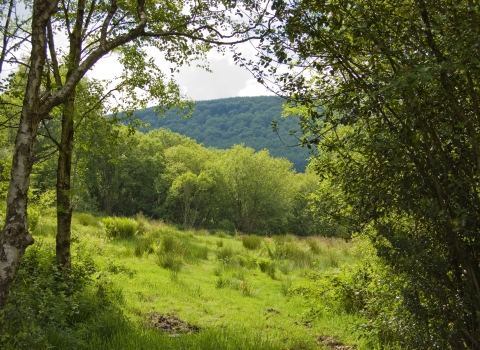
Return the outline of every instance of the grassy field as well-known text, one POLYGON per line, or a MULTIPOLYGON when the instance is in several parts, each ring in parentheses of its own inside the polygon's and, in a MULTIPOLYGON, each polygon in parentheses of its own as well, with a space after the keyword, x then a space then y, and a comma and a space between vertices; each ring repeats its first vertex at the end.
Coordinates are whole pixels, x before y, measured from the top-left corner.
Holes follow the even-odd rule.
MULTIPOLYGON (((328 311, 329 305, 312 307, 312 298, 302 294, 302 286, 310 282, 309 274, 345 269, 360 257, 353 243, 342 240, 313 237, 302 239, 290 235, 270 237, 231 235, 221 232, 182 230, 157 222, 149 222, 143 217, 120 223, 113 230, 109 222, 88 214, 79 214, 74 217, 73 236, 74 264, 90 259, 96 267, 91 277, 95 292, 90 296, 79 300, 103 300, 103 292, 113 306, 93 316, 79 316, 87 313, 80 311, 67 322, 72 331, 64 332, 60 326, 47 326, 38 331, 49 348, 126 349, 372 349, 372 344, 360 337, 356 326, 364 321, 358 314, 328 311)), ((55 227, 53 215, 42 215, 33 229, 37 247, 53 252, 55 227)), ((11 348, 28 346, 19 341, 10 341, 11 348)), ((321 303, 322 295, 315 297, 315 303, 321 303)), ((101 309, 103 305, 91 306, 101 309)))

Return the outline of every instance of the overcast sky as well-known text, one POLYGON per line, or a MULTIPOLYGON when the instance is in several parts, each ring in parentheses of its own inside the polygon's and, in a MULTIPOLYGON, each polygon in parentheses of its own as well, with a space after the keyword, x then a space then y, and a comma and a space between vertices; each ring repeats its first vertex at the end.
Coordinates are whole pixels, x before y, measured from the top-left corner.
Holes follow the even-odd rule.
MULTIPOLYGON (((176 79, 180 86, 183 93, 193 100, 207 100, 240 96, 258 96, 271 95, 271 93, 258 83, 246 69, 235 65, 231 54, 227 51, 224 56, 212 50, 208 55, 208 61, 210 65, 211 73, 202 68, 197 67, 195 63, 188 66, 181 67, 180 73, 176 75, 176 79)), ((121 66, 116 60, 114 56, 110 56, 97 63, 89 75, 98 78, 111 78, 121 72, 121 66)), ((246 52, 252 50, 247 46, 241 48, 246 52)), ((161 57, 158 61, 162 67, 161 57)), ((164 69, 168 72, 168 67, 164 69)))

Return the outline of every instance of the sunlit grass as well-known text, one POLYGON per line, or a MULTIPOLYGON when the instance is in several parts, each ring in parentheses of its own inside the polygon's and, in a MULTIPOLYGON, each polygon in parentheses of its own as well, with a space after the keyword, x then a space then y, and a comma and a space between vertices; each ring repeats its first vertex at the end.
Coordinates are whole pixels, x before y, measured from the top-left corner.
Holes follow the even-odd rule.
MULTIPOLYGON (((118 307, 121 312, 103 316, 84 329, 78 331, 85 335, 82 347, 63 333, 49 332, 50 343, 60 349, 74 347, 96 349, 319 349, 318 336, 325 335, 336 337, 346 344, 356 344, 358 349, 371 349, 358 336, 353 326, 361 320, 359 316, 342 314, 313 314, 301 296, 290 294, 289 290, 304 281, 306 272, 341 268, 356 258, 352 243, 341 240, 317 238, 300 239, 294 236, 258 237, 249 240, 239 236, 191 230, 179 230, 162 222, 151 222, 140 216, 142 229, 127 237, 109 237, 101 223, 101 218, 88 214, 76 214, 72 234, 73 263, 77 255, 88 254, 93 258, 98 268, 98 278, 106 279, 113 290, 118 292, 118 307), (199 327, 200 331, 172 337, 150 326, 148 316, 153 311, 159 314, 172 315, 199 327)), ((43 215, 39 221, 34 234, 54 243, 55 219, 53 215, 43 215)))

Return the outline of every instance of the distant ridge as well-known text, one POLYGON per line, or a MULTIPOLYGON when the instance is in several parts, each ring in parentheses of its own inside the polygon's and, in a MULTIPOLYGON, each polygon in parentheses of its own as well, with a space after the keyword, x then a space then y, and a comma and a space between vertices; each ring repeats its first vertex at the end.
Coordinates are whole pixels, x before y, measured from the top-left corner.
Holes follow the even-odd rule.
POLYGON ((281 118, 283 100, 274 96, 264 96, 262 97, 239 97, 200 101, 196 102, 194 106, 194 112, 190 118, 185 118, 174 110, 166 111, 166 118, 161 118, 156 115, 153 108, 136 111, 135 115, 142 121, 150 125, 145 131, 160 128, 165 128, 189 137, 206 146, 222 149, 229 149, 235 144, 241 143, 258 151, 266 148, 272 157, 282 157, 291 161, 298 172, 303 172, 308 164, 307 159, 309 155, 308 149, 300 147, 286 147, 281 141, 288 145, 297 145, 297 139, 289 134, 289 130, 299 130, 298 119, 293 117, 281 118), (279 120, 278 128, 282 141, 272 130, 270 123, 274 120, 279 120))

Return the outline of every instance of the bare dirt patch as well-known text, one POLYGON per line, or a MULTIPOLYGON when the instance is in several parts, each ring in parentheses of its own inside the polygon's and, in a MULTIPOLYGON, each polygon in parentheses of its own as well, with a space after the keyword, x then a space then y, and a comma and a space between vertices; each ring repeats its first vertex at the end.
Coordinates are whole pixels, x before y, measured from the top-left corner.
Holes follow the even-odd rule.
POLYGON ((182 320, 174 315, 168 314, 159 314, 155 312, 149 312, 148 315, 149 322, 152 327, 161 331, 168 333, 172 336, 178 336, 181 334, 191 333, 193 332, 197 332, 201 329, 197 326, 182 320))
POLYGON ((324 336, 322 335, 317 337, 317 342, 330 348, 330 349, 341 350, 350 350, 355 349, 355 345, 345 345, 336 339, 330 336, 324 336))

